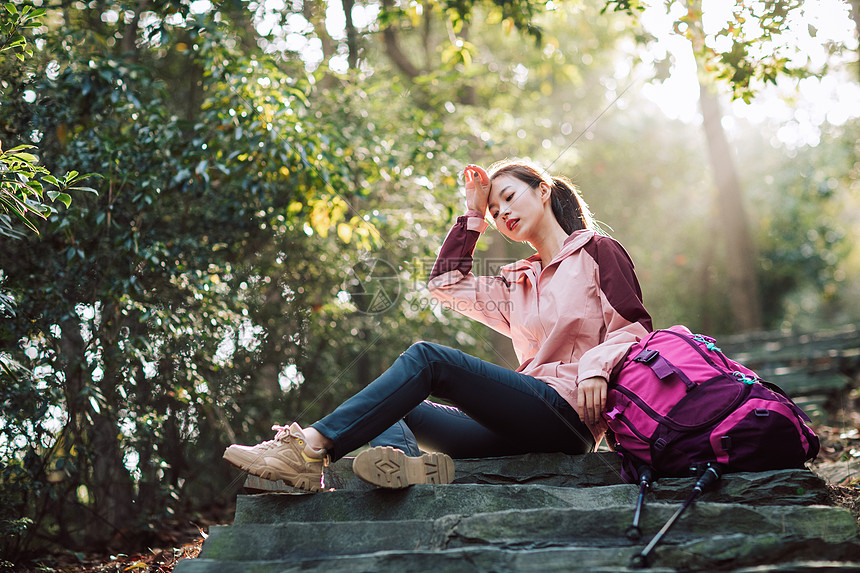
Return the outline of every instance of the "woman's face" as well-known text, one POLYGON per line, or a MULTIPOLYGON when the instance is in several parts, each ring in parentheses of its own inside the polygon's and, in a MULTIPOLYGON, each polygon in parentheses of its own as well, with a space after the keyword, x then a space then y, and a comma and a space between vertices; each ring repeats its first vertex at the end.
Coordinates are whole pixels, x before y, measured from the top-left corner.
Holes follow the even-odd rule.
POLYGON ((488 200, 489 211, 499 231, 505 236, 516 241, 527 241, 541 224, 546 213, 545 205, 549 198, 549 188, 546 184, 542 184, 537 188, 533 188, 523 181, 508 174, 503 174, 493 178, 488 200))

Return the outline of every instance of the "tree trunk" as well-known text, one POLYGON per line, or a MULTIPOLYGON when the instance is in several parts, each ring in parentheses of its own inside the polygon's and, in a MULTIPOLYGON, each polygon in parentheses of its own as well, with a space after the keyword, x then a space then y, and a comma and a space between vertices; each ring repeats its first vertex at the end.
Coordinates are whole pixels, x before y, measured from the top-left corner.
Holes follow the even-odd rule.
POLYGON ((345 15, 345 25, 347 38, 348 54, 348 64, 350 69, 357 69, 358 65, 358 35, 353 22, 352 14, 352 10, 355 4, 355 0, 342 0, 342 5, 345 15))
MULTIPOLYGON (((336 44, 328 33, 325 24, 325 4, 318 0, 304 0, 302 7, 302 14, 314 28, 314 32, 320 41, 323 55, 323 62, 328 63, 330 59, 334 54, 336 49, 336 44)), ((318 88, 322 90, 331 89, 335 84, 335 79, 330 72, 326 72, 318 83, 318 88)))
MULTIPOLYGON (((408 57, 401 48, 399 39, 396 28, 390 24, 387 23, 383 31, 383 36, 385 51, 389 58, 400 71, 411 80, 415 79, 420 73, 419 69, 408 57)), ((382 0, 383 11, 392 11, 394 8, 393 0, 382 0)))
POLYGON ((330 57, 334 54, 335 48, 334 42, 328 33, 325 24, 325 5, 319 0, 305 0, 302 5, 302 14, 312 25, 315 33, 320 41, 323 54, 323 59, 327 62, 330 57))
POLYGON ((147 0, 138 0, 136 10, 131 22, 124 28, 121 44, 123 55, 129 62, 136 62, 138 58, 137 47, 136 43, 138 30, 142 14, 145 12, 148 4, 147 0))
MULTIPOLYGON (((186 83, 187 95, 183 98, 185 105, 185 119, 192 124, 196 123, 200 113, 204 97, 203 81, 204 77, 204 70, 201 65, 197 62, 193 50, 187 50, 185 59, 182 63, 182 76, 186 83)), ((184 34, 182 41, 188 45, 192 45, 193 41, 190 34, 184 34)), ((176 83, 181 86, 181 80, 176 83)))
POLYGON ((707 85, 700 82, 700 102, 709 157, 718 193, 718 207, 726 251, 726 266, 730 287, 729 297, 735 329, 739 331, 750 331, 762 328, 761 308, 756 277, 756 251, 751 235, 744 208, 740 183, 732 153, 721 123, 721 113, 716 95, 709 90, 707 85))
POLYGON ((240 40, 243 51, 247 54, 254 54, 258 52, 259 48, 257 43, 258 35, 253 23, 251 11, 241 2, 235 2, 225 5, 224 9, 235 27, 234 29, 240 40))
POLYGON ((122 453, 116 438, 120 433, 115 421, 107 415, 116 405, 108 403, 103 412, 97 412, 82 393, 92 382, 85 365, 85 343, 81 335, 80 325, 73 319, 62 325, 61 346, 65 360, 66 393, 70 419, 79 427, 75 437, 76 447, 86 446, 88 464, 91 470, 89 475, 77 474, 80 483, 88 488, 91 500, 87 507, 93 513, 87 518, 82 517, 80 510, 74 513, 86 527, 88 544, 102 545, 133 522, 133 496, 131 479, 124 465, 122 453))
POLYGON ((104 374, 102 380, 97 384, 105 403, 99 410, 91 415, 92 425, 90 432, 92 479, 92 493, 95 499, 94 512, 104 519, 106 527, 99 530, 112 536, 135 526, 134 517, 135 513, 133 483, 129 472, 125 465, 117 416, 124 399, 117 390, 123 383, 122 375, 124 362, 119 346, 119 333, 124 321, 119 305, 109 301, 102 305, 100 321, 93 321, 92 325, 95 335, 101 342, 104 374))
MULTIPOLYGON (((475 88, 474 82, 470 82, 463 86, 460 98, 460 102, 465 105, 475 106, 478 104, 477 97, 477 92, 475 88)), ((461 31, 460 38, 464 41, 468 41, 470 29, 467 23, 461 31)))
MULTIPOLYGON (((91 520, 90 539, 92 543, 101 544, 122 535, 124 530, 131 530, 137 525, 134 519, 133 503, 133 486, 128 472, 123 463, 123 456, 117 438, 120 432, 114 419, 109 415, 95 414, 92 418, 93 423, 90 433, 90 443, 92 475, 91 493, 94 499, 93 511, 102 520, 91 520)), ((128 545, 132 538, 116 540, 122 545, 128 545)))

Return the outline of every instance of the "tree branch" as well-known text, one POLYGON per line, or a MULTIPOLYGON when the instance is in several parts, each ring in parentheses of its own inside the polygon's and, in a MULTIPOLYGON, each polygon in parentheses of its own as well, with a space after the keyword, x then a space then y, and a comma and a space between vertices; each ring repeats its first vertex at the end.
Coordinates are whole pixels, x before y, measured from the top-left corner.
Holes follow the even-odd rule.
MULTIPOLYGON (((420 69, 413 64, 406 55, 401 48, 396 28, 388 24, 383 31, 383 36, 386 53, 397 68, 410 79, 414 79, 421 74, 420 69)), ((390 11, 393 9, 393 0, 382 0, 383 10, 390 11)))

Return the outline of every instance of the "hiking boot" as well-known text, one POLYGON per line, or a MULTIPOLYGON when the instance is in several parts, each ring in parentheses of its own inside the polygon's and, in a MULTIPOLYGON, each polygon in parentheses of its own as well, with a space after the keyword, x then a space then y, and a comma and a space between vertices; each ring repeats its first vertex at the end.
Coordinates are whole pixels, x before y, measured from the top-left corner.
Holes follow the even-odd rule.
POLYGON ((385 488, 403 488, 411 485, 428 483, 439 484, 447 484, 452 482, 454 478, 454 462, 448 455, 441 453, 429 453, 416 457, 409 457, 402 450, 387 446, 378 446, 360 452, 353 461, 353 471, 355 475, 365 481, 377 486, 385 488))
POLYGON ((266 441, 254 446, 230 445, 224 453, 223 460, 251 474, 273 481, 282 480, 289 485, 312 492, 321 491, 323 466, 328 463, 324 450, 315 450, 306 444, 305 437, 301 427, 295 421, 290 427, 274 425, 272 429, 277 431, 274 439, 266 441))

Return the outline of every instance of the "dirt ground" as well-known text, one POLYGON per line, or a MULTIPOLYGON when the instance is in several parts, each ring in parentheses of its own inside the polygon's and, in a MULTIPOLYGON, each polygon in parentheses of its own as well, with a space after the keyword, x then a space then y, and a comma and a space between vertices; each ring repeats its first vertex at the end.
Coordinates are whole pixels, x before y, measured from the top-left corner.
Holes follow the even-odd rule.
POLYGON ((200 552, 204 540, 211 525, 232 523, 232 511, 223 515, 214 515, 207 519, 203 518, 190 522, 172 522, 162 524, 154 545, 143 552, 128 554, 119 553, 105 554, 60 553, 51 555, 35 562, 28 568, 18 569, 14 571, 32 571, 42 573, 163 573, 171 572, 176 564, 183 559, 196 557, 200 552))
POLYGON ((811 467, 817 473, 828 479, 831 498, 834 504, 845 507, 851 511, 856 521, 860 524, 860 389, 855 389, 826 404, 827 419, 813 426, 821 441, 821 451, 811 467))

